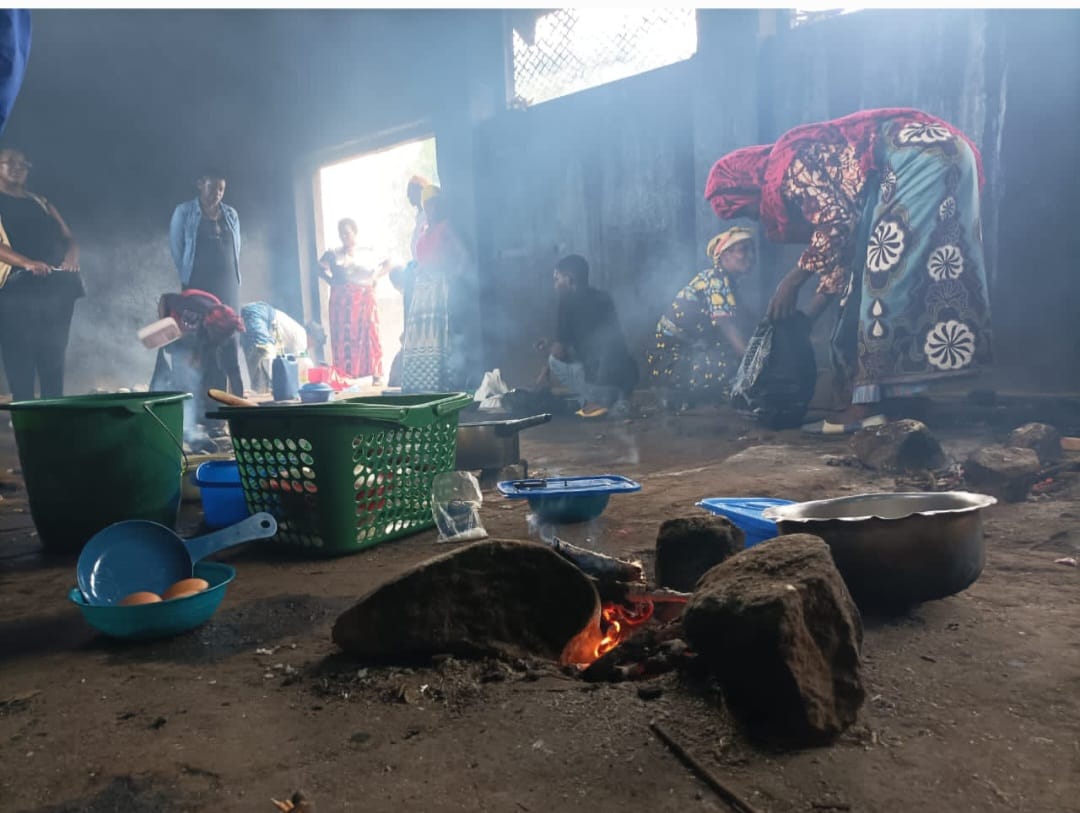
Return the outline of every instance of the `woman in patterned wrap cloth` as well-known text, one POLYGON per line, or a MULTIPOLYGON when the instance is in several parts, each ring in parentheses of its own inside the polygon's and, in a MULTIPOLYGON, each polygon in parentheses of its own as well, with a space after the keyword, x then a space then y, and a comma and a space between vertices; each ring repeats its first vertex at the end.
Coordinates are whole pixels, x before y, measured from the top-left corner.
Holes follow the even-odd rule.
POLYGON ((921 393, 934 380, 971 373, 990 361, 990 312, 981 236, 979 201, 983 180, 980 155, 967 136, 941 119, 914 109, 877 109, 789 130, 775 144, 738 149, 717 161, 710 173, 705 194, 720 219, 759 218, 772 241, 809 243, 795 267, 781 281, 769 305, 768 317, 779 321, 794 312, 800 287, 815 273, 819 279, 811 315, 818 315, 830 298, 840 298, 840 309, 831 344, 834 366, 852 391, 852 403, 837 423, 826 421, 803 428, 811 432, 842 433, 885 421, 877 406, 884 400, 921 393))
POLYGON ((746 343, 735 325, 737 278, 751 271, 754 261, 753 234, 749 229, 734 227, 710 239, 706 251, 713 265, 699 273, 681 289, 657 324, 654 347, 648 358, 651 380, 665 391, 665 400, 670 409, 692 405, 699 398, 719 400, 729 397, 730 379, 746 350, 746 343))
POLYGON ((402 352, 402 391, 406 393, 437 393, 475 388, 471 375, 479 347, 479 316, 475 270, 468 250, 452 223, 450 206, 438 186, 428 186, 423 190, 422 200, 428 224, 417 242, 415 282, 408 312, 405 317, 405 331, 402 352))
POLYGON ((389 270, 384 263, 375 269, 370 253, 361 249, 358 243, 358 225, 352 218, 344 218, 337 223, 342 246, 326 252, 320 259, 321 275, 330 285, 329 312, 331 347, 334 369, 345 378, 373 377, 373 383, 379 384, 383 373, 382 352, 379 331, 379 317, 375 294, 375 284, 389 270))

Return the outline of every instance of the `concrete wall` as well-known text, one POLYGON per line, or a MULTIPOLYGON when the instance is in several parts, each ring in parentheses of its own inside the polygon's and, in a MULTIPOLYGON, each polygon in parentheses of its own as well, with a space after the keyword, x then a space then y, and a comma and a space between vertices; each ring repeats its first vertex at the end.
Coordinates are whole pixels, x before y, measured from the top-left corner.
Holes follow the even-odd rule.
POLYGON ((298 177, 309 189, 315 154, 352 142, 379 145, 380 135, 404 126, 440 132, 440 161, 471 206, 472 122, 489 104, 468 77, 493 73, 484 59, 501 58, 501 18, 496 12, 390 11, 35 11, 33 51, 27 77, 3 142, 25 148, 35 165, 30 184, 55 201, 79 238, 89 294, 77 307, 68 362, 68 392, 149 382, 154 356, 135 341, 135 330, 154 319, 158 296, 177 285, 167 246, 168 220, 176 203, 194 196, 194 177, 206 162, 223 167, 228 175, 227 201, 239 210, 244 243, 241 259, 244 299, 266 298, 300 318, 304 310, 301 269, 314 253, 310 201, 295 202, 298 177))
MULTIPOLYGON (((1080 123, 1080 14, 1074 11, 888 11, 868 10, 783 32, 766 42, 761 54, 761 136, 769 142, 791 127, 873 107, 910 106, 939 115, 963 129, 981 149, 987 178, 982 215, 994 318, 996 370, 984 383, 1005 388, 1060 390, 1080 387, 1080 365, 1075 362, 1080 340, 1073 321, 1080 282, 1072 270, 1079 247, 1076 228, 1054 226, 1074 222, 1080 215, 1080 201, 1070 189, 1080 169, 1080 145, 1074 136, 1080 123)), ((763 284, 769 289, 798 256, 800 248, 768 245, 763 252, 763 284)))
POLYGON ((481 271, 491 293, 484 324, 490 365, 502 368, 505 381, 528 387, 541 361, 531 346, 535 339, 553 335, 555 314, 552 269, 559 256, 578 252, 590 261, 592 283, 612 293, 632 350, 643 365, 659 315, 682 285, 706 264, 704 244, 721 227, 703 199, 705 174, 717 156, 757 137, 756 75, 757 11, 699 11, 699 51, 691 60, 518 111, 506 111, 480 127, 478 194, 481 271))
MULTIPOLYGON (((910 105, 936 112, 967 130, 982 147, 989 178, 983 225, 992 264, 999 358, 1011 368, 1034 369, 1038 386, 1077 384, 1075 312, 1078 201, 1071 188, 1080 163, 1075 135, 1080 119, 1077 12, 865 11, 763 38, 776 17, 752 10, 699 11, 700 51, 687 62, 520 111, 505 110, 505 32, 499 11, 184 11, 37 11, 31 68, 4 140, 24 147, 34 162, 33 186, 54 200, 80 237, 90 296, 77 307, 69 365, 70 392, 148 381, 154 355, 135 343, 134 331, 152 319, 159 294, 175 286, 165 235, 174 204, 192 195, 192 178, 205 161, 223 165, 229 174, 228 200, 240 210, 245 242, 242 262, 246 298, 268 298, 299 316, 313 304, 303 273, 315 253, 309 179, 320 157, 392 143, 410 135, 436 133, 443 186, 454 190, 487 287, 485 306, 489 366, 500 365, 512 383, 528 384, 537 366, 530 342, 552 330, 551 266, 561 253, 582 252, 593 262, 597 283, 614 291, 635 350, 643 358, 660 308, 702 262, 706 237, 721 227, 701 197, 709 165, 732 147, 771 140, 789 127, 873 106, 910 105)), ((748 312, 758 311, 798 250, 765 246, 759 283, 743 293, 748 312)))

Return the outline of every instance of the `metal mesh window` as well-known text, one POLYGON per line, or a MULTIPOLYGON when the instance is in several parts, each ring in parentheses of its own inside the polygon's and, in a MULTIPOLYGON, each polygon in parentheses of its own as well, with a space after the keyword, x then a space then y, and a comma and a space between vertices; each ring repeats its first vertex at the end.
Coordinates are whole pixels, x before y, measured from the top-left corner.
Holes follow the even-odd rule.
POLYGON ((516 28, 513 32, 513 107, 522 108, 691 58, 698 47, 695 9, 603 9, 578 8, 554 10, 535 19, 535 28, 523 36, 516 28))
POLYGON ((858 8, 816 9, 802 9, 796 8, 791 16, 791 27, 794 28, 862 10, 858 8))

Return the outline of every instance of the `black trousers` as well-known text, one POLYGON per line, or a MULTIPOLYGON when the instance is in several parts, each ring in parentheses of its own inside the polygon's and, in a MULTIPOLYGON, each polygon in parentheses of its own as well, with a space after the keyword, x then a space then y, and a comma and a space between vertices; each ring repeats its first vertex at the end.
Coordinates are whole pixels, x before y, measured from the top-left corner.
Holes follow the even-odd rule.
POLYGON ((13 400, 18 401, 35 399, 35 383, 40 385, 41 398, 55 398, 63 396, 65 359, 76 298, 64 294, 48 293, 16 293, 0 291, 0 350, 13 400))

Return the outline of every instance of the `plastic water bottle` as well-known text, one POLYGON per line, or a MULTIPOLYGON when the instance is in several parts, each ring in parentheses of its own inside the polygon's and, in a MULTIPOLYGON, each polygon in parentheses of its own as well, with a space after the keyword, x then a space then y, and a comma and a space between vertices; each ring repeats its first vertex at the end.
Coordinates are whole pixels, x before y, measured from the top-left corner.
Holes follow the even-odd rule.
POLYGON ((310 383, 309 374, 315 363, 311 360, 306 351, 299 353, 297 359, 298 381, 301 386, 310 383))

